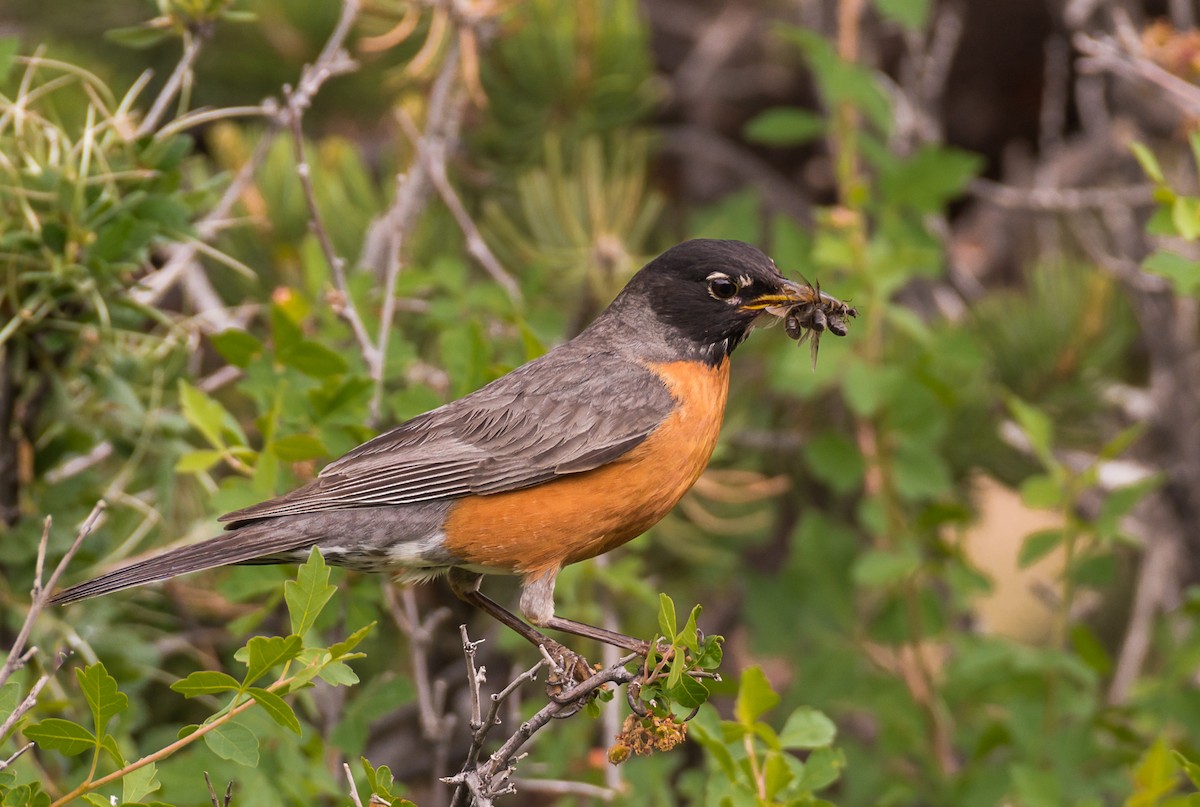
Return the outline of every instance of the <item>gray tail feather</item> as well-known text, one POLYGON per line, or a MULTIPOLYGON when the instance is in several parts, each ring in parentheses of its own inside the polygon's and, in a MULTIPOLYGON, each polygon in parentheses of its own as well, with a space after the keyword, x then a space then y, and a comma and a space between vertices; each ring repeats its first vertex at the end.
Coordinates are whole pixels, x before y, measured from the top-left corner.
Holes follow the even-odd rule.
POLYGON ((54 604, 67 604, 188 573, 227 565, 252 562, 277 553, 312 546, 314 538, 301 530, 286 529, 269 521, 225 533, 202 543, 185 546, 127 566, 59 592, 49 601, 54 604))

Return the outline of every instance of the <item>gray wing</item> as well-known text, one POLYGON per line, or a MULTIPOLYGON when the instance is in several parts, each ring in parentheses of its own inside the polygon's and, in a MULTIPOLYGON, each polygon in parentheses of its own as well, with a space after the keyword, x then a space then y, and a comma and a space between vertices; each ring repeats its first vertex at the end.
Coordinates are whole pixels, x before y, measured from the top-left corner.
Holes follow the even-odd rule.
POLYGON ((316 480, 286 495, 221 517, 234 528, 251 520, 327 510, 400 505, 522 489, 568 474, 584 472, 614 461, 642 442, 673 411, 673 398, 659 377, 648 369, 608 353, 557 349, 463 398, 419 416, 357 448, 325 467, 316 480))

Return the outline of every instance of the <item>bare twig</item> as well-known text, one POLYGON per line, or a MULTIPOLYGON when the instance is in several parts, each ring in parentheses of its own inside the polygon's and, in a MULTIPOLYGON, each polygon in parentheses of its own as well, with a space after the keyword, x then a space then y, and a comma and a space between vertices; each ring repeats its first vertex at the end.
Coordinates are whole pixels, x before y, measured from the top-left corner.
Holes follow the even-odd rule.
POLYGON ((42 535, 39 543, 34 584, 31 591, 31 604, 25 620, 0 671, 0 687, 34 654, 35 648, 28 653, 23 652, 38 615, 42 611, 61 576, 86 538, 96 526, 107 505, 102 499, 96 503, 89 515, 81 525, 71 546, 57 565, 48 580, 43 584, 42 577, 52 518, 46 518, 42 535))
POLYGON ((409 638, 409 647, 422 737, 433 746, 433 777, 439 781, 447 769, 450 744, 457 717, 446 712, 447 685, 444 680, 434 680, 430 670, 429 652, 436 629, 452 614, 448 608, 438 608, 422 620, 413 590, 405 586, 397 599, 396 587, 385 581, 383 585, 384 600, 395 623, 409 638))
POLYGON ((1042 211, 1072 212, 1107 208, 1114 205, 1125 206, 1145 206, 1153 203, 1154 187, 1149 184, 1139 184, 1119 187, 1073 188, 1050 187, 1020 188, 980 178, 971 181, 967 188, 971 193, 991 203, 1006 208, 1042 211))
POLYGON ((681 159, 698 160, 710 168, 723 169, 743 178, 761 191, 768 205, 806 225, 813 220, 812 207, 808 199, 797 187, 795 181, 781 174, 771 165, 751 151, 709 129, 693 125, 664 126, 660 131, 664 138, 663 148, 678 155, 681 159))
MULTIPOLYGON (((74 541, 43 585, 43 576, 52 518, 46 517, 38 548, 30 607, 23 624, 0 670, 0 686, 4 685, 14 673, 24 667, 39 650, 36 646, 25 649, 34 624, 47 603, 61 576, 86 538, 99 522, 106 506, 103 499, 96 503, 89 515, 79 527, 74 541)), ((0 739, 6 736, 15 724, 35 706, 40 692, 59 670, 69 654, 60 653, 52 669, 40 676, 21 703, 0 724, 0 739)))
POLYGON ((471 696, 471 715, 469 724, 473 732, 479 731, 483 726, 480 699, 480 686, 486 682, 486 669, 482 667, 477 667, 475 663, 476 648, 482 639, 474 642, 470 640, 467 631, 466 624, 461 624, 460 631, 463 644, 463 652, 469 675, 469 688, 471 696))
POLYGON ((298 94, 285 87, 285 95, 288 99, 289 120, 293 141, 297 173, 309 213, 309 226, 316 238, 329 265, 334 284, 340 298, 336 307, 339 313, 349 324, 370 371, 374 377, 380 365, 377 347, 373 344, 366 330, 349 289, 345 271, 345 260, 337 254, 318 206, 311 177, 311 168, 305 155, 302 122, 303 107, 298 94))
POLYGON ((1200 88, 1176 76, 1110 36, 1093 36, 1079 32, 1073 38, 1074 45, 1085 56, 1077 62, 1081 69, 1107 72, 1127 79, 1150 83, 1164 91, 1166 97, 1181 110, 1191 116, 1200 115, 1200 88))
MULTIPOLYGON (((609 684, 627 684, 639 678, 640 672, 632 672, 625 667, 638 656, 631 653, 559 695, 518 727, 485 762, 478 763, 478 755, 489 731, 500 723, 497 717, 501 704, 513 694, 521 684, 534 679, 538 670, 551 663, 544 659, 509 683, 499 692, 491 696, 492 706, 488 716, 474 733, 472 747, 460 773, 441 780, 457 786, 452 805, 473 804, 477 807, 486 807, 497 796, 515 791, 516 785, 512 778, 518 751, 535 734, 556 718, 565 717, 578 711, 596 690, 609 684)), ((606 787, 604 793, 612 793, 606 787)))
POLYGON ((389 611, 398 627, 409 637, 414 681, 416 687, 422 734, 427 740, 438 741, 446 739, 454 717, 444 713, 445 701, 445 688, 443 682, 434 682, 430 673, 428 653, 436 629, 452 614, 448 608, 438 608, 422 621, 417 605, 415 596, 411 588, 402 588, 398 603, 394 587, 385 583, 384 594, 389 611))
MULTIPOLYGON (((343 0, 342 11, 337 24, 313 64, 304 68, 294 91, 289 94, 285 106, 274 98, 265 99, 260 105, 232 110, 213 110, 210 114, 261 114, 270 121, 250 158, 242 166, 215 206, 195 224, 199 241, 210 239, 226 224, 233 209, 265 160, 276 137, 285 125, 291 125, 293 117, 301 116, 328 78, 354 70, 355 65, 343 47, 359 11, 359 0, 343 0)), ((201 285, 210 285, 195 258, 199 243, 194 241, 169 247, 169 258, 163 267, 145 279, 131 295, 136 303, 153 306, 186 272, 198 276, 191 282, 189 291, 194 294, 201 285)), ((215 293, 203 297, 209 302, 220 299, 215 293)))
POLYGON ((429 140, 422 137, 416 125, 405 110, 399 109, 395 115, 403 132, 411 142, 434 187, 454 218, 465 238, 467 251, 504 290, 514 304, 519 303, 522 297, 518 284, 504 268, 491 250, 448 179, 446 168, 448 145, 444 140, 429 140))
POLYGON ((1108 692, 1108 703, 1115 705, 1124 704, 1149 655, 1155 618, 1163 609, 1170 592, 1177 589, 1177 576, 1179 569, 1178 547, 1170 534, 1158 534, 1156 530, 1147 530, 1145 551, 1141 560, 1131 613, 1108 692))
MULTIPOLYGON (((55 676, 66 660, 70 656, 70 652, 62 652, 58 656, 52 669, 40 676, 24 699, 0 725, 0 739, 3 739, 16 724, 18 720, 26 714, 35 706, 41 691, 50 680, 55 676)), ((19 660, 21 665, 27 662, 36 652, 38 648, 34 647, 19 660)))
MULTIPOLYGON (((567 780, 519 779, 514 782, 514 787, 525 792, 538 793, 555 796, 576 796, 584 798, 610 802, 617 798, 619 792, 607 786, 599 786, 584 782, 575 782, 567 780)), ((610 769, 617 770, 616 766, 608 765, 606 770, 610 769)))
MULTIPOLYGON (((599 603, 601 611, 601 627, 614 632, 620 631, 617 611, 611 589, 606 586, 601 586, 599 592, 599 603)), ((617 708, 608 708, 603 710, 601 717, 602 736, 610 740, 618 735, 621 729, 622 717, 621 710, 617 708)), ((608 765, 603 768, 606 788, 612 793, 620 792, 623 786, 623 777, 621 768, 616 765, 608 765)), ((601 644, 600 664, 607 669, 619 662, 619 649, 609 644, 601 644)), ((599 568, 607 568, 610 564, 609 555, 600 555, 593 561, 599 568)))
POLYGON ((171 102, 190 78, 194 64, 204 42, 211 34, 211 25, 205 25, 183 33, 183 52, 178 63, 136 131, 136 138, 144 137, 154 132, 158 124, 171 102))
MULTIPOLYGON (((6 759, 0 762, 0 772, 6 769, 22 755, 35 745, 33 742, 28 742, 11 755, 6 759)), ((2 737, 4 733, 0 732, 0 737, 2 737)))
POLYGON ((214 807, 229 807, 232 801, 233 789, 233 781, 228 782, 225 794, 223 800, 219 798, 211 781, 209 774, 206 770, 203 775, 208 789, 211 803, 214 807))
POLYGON ((343 763, 343 769, 349 785, 351 798, 355 807, 363 807, 351 769, 348 763, 343 763))

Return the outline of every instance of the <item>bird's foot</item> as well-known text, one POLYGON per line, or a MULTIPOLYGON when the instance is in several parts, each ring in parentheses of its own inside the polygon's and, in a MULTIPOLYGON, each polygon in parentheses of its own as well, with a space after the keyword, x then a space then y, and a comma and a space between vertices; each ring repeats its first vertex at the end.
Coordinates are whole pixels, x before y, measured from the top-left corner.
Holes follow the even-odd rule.
POLYGON ((587 659, 557 642, 548 642, 540 646, 549 662, 549 672, 547 678, 547 694, 555 701, 564 702, 562 695, 577 685, 589 679, 596 671, 587 659))

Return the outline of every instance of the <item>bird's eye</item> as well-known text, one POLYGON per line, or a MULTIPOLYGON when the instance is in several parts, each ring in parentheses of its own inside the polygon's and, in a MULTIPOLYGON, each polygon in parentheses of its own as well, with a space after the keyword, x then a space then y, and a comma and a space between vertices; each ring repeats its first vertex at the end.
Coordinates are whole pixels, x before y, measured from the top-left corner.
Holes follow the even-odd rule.
POLYGON ((727 277, 718 276, 709 279, 709 290, 712 296, 721 300, 728 300, 737 295, 739 288, 735 282, 727 277))

